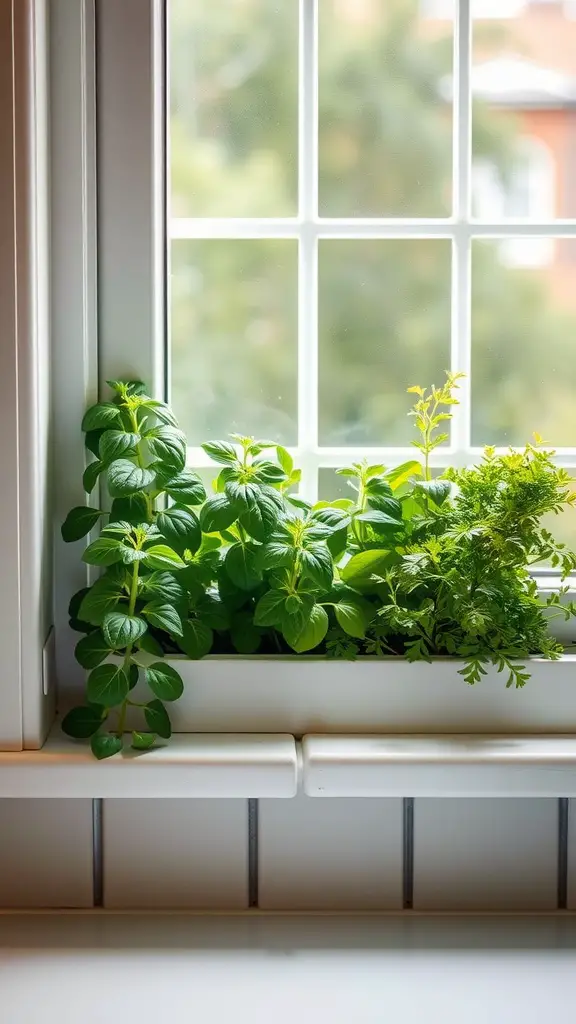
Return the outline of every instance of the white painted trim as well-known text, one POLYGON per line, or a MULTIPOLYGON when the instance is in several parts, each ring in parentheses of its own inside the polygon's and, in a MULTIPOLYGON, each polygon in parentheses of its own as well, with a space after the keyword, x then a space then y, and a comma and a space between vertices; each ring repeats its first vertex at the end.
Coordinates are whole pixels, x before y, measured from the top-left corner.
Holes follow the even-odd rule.
POLYGON ((496 798, 521 797, 552 797, 576 795, 576 736, 537 737, 532 736, 459 735, 455 736, 337 736, 305 736, 302 743, 304 792, 311 797, 489 797, 496 798))
POLYGON ((307 797, 347 798, 454 797, 493 798, 576 797, 576 736, 469 735, 308 735, 303 738, 300 751, 294 737, 286 734, 175 734, 170 743, 142 754, 130 750, 98 763, 87 746, 64 739, 57 723, 42 751, 0 752, 0 798, 101 798, 108 799, 241 798, 293 798, 301 787, 307 797))
MULTIPOLYGON (((504 222, 459 221, 454 218, 437 219, 347 218, 312 218, 308 223, 312 234, 318 238, 353 239, 374 238, 378 239, 425 238, 459 238, 466 240, 476 236, 494 238, 537 236, 576 236, 576 220, 561 219, 547 222, 528 222, 524 220, 508 220, 504 222)), ((169 239, 207 239, 298 238, 305 225, 301 218, 173 218, 169 225, 169 239)))
POLYGON ((290 735, 175 735, 168 745, 160 746, 144 754, 130 750, 101 762, 96 761, 87 745, 67 741, 56 724, 43 750, 0 754, 0 797, 21 798, 228 798, 293 797, 297 789, 297 758, 295 741, 290 735))
POLYGON ((209 656, 201 660, 169 659, 183 677, 185 688, 183 696, 169 708, 175 732, 235 732, 290 733, 298 737, 310 733, 371 735, 375 734, 431 733, 562 734, 576 731, 576 656, 568 655, 556 663, 535 659, 528 663, 533 676, 522 690, 506 689, 504 678, 493 669, 475 686, 469 686, 457 672, 462 665, 457 659, 441 658, 412 664, 401 658, 364 658, 354 662, 316 657, 281 657, 209 656))
POLYGON ((73 657, 77 636, 68 628, 68 604, 72 595, 91 581, 90 571, 81 561, 82 544, 63 544, 59 528, 70 508, 88 503, 81 484, 86 460, 80 425, 86 407, 97 400, 98 388, 96 189, 95 24, 94 0, 61 0, 51 6, 51 200, 52 206, 51 261, 54 423, 54 548, 55 552, 54 583, 57 676, 60 702, 84 688, 84 673, 73 657))
MULTIPOLYGON (((19 749, 22 743, 20 604, 18 462, 18 345, 24 326, 19 319, 19 288, 25 288, 25 281, 19 282, 17 271, 18 244, 22 244, 26 253, 26 235, 17 221, 17 202, 16 198, 18 149, 15 127, 17 117, 15 67, 17 55, 22 56, 22 47, 16 48, 13 4, 8 0, 0 2, 0 232, 2 239, 0 254, 0 396, 2 444, 0 448, 0 478, 3 482, 0 498, 0 517, 3 525, 0 540, 0 561, 2 565, 2 587, 0 595, 0 616, 2 624, 2 671, 5 676, 0 717, 0 747, 19 749)), ((19 143, 26 157, 26 127, 19 143)))
POLYGON ((50 545, 49 540, 50 505, 48 489, 49 414, 48 216, 47 39, 45 0, 2 0, 0 7, 0 229, 2 240, 0 255, 0 398, 1 416, 0 477, 2 481, 0 559, 2 566, 2 590, 0 607, 3 685, 0 712, 0 749, 20 749, 23 744, 39 746, 45 735, 54 695, 44 696, 42 682, 42 651, 51 623, 50 545))
MULTIPOLYGON (((414 458, 414 447, 379 447, 375 446, 351 447, 315 447, 307 450, 307 458, 315 463, 317 468, 338 468, 348 464, 352 461, 366 458, 371 461, 385 461, 387 466, 392 467, 406 460, 414 458)), ((445 468, 453 465, 461 451, 452 446, 443 446, 430 453, 429 463, 432 468, 445 468)), ((198 469, 210 468, 215 478, 219 470, 217 466, 200 447, 189 446, 187 457, 187 463, 190 467, 198 469)), ((576 472, 576 447, 555 448, 555 464, 576 472)), ((466 464, 476 463, 481 459, 484 449, 472 446, 466 453, 466 464)), ((303 454, 297 446, 288 448, 294 457, 299 463, 303 454)), ((508 454, 512 448, 495 448, 496 454, 508 454)))
POLYGON ((163 106, 164 102, 163 0, 99 0, 97 47, 99 295, 99 354, 100 388, 105 390, 105 379, 133 377, 144 380, 156 397, 164 397, 165 385, 164 355, 165 341, 165 215, 163 106))

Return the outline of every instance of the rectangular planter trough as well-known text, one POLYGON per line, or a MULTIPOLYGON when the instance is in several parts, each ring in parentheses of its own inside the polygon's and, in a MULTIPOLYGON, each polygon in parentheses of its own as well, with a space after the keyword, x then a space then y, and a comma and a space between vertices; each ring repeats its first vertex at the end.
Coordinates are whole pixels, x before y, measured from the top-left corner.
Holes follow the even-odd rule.
POLYGON ((298 657, 209 656, 197 662, 176 658, 171 661, 184 678, 185 695, 170 708, 175 732, 284 732, 299 737, 307 733, 478 733, 513 734, 576 733, 576 655, 566 655, 558 662, 532 658, 527 664, 532 675, 523 690, 505 688, 506 677, 493 669, 476 686, 469 686, 458 672, 463 663, 456 659, 439 658, 430 663, 411 663, 399 658, 366 658, 355 662, 298 657))

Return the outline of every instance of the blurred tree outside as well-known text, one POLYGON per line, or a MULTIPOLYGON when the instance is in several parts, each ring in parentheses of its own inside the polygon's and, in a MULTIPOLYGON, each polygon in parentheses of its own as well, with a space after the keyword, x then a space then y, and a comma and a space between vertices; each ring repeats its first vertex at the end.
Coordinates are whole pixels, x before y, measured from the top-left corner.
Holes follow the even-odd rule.
MULTIPOLYGON (((374 0, 370 5, 341 0, 319 0, 319 215, 330 217, 445 217, 451 210, 452 117, 445 86, 452 72, 451 25, 434 33, 426 32, 418 0, 374 0), (375 12, 377 16, 353 17, 355 8, 375 12)), ((170 0, 171 139, 171 216, 176 217, 291 217, 297 214, 298 115, 297 110, 298 0, 170 0)), ((297 431, 297 242, 289 239, 215 240, 174 240, 171 253, 171 319, 172 401, 192 444, 235 429, 295 444, 297 431)), ((321 240, 319 256, 319 436, 321 445, 406 445, 412 436, 407 385, 439 381, 450 355, 450 242, 444 239, 374 240, 321 240)), ((473 242, 472 333, 472 444, 522 444, 537 429, 552 445, 576 445, 576 419, 573 408, 576 367, 571 358, 576 316, 553 299, 543 271, 507 267, 496 241, 473 242)), ((514 143, 514 123, 478 102, 474 103, 474 156, 488 158, 505 174, 514 143)))

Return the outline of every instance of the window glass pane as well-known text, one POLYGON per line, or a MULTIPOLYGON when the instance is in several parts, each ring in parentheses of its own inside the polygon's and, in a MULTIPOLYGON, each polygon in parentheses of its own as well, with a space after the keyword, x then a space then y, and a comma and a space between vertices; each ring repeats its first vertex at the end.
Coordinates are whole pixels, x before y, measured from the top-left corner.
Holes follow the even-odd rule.
POLYGON ((472 444, 521 445, 530 440, 535 430, 552 446, 576 446, 576 422, 574 399, 576 392, 576 362, 574 358, 576 333, 576 239, 519 238, 500 242, 477 240, 473 242, 472 265, 472 444))
POLYGON ((478 0, 474 7, 472 84, 474 99, 473 124, 473 214, 480 219, 496 221, 510 219, 548 220, 576 216, 576 148, 574 144, 574 104, 576 96, 576 19, 568 14, 568 5, 561 2, 522 3, 498 17, 493 4, 489 7, 478 0))
POLYGON ((424 385, 443 380, 445 367, 449 365, 450 339, 450 242, 445 240, 385 240, 339 241, 323 240, 319 248, 319 316, 320 444, 325 445, 406 445, 414 438, 413 421, 406 416, 412 404, 405 388, 416 383, 424 385))
POLYGON ((319 8, 319 207, 321 216, 380 216, 433 217, 449 215, 451 208, 452 113, 451 88, 453 23, 444 13, 422 11, 421 0, 320 0, 319 8))
POLYGON ((297 434, 297 242, 290 240, 212 240, 208 241, 176 241, 172 243, 171 304, 171 394, 176 413, 193 446, 211 437, 221 437, 232 431, 266 437, 294 445, 297 434))
MULTIPOLYGON (((551 513, 543 518, 542 526, 550 531, 557 540, 567 544, 570 549, 576 551, 576 507, 565 504, 561 513, 558 515, 551 513)), ((573 478, 572 487, 576 487, 576 469, 569 470, 573 478)), ((576 626, 575 628, 575 640, 576 638, 576 626)))
POLYGON ((282 216, 295 214, 297 203, 297 154, 298 0, 170 0, 169 33, 171 170, 172 188, 172 215, 186 217, 231 216, 282 216))
POLYGON ((354 500, 356 496, 355 492, 349 484, 349 478, 337 474, 335 469, 331 468, 320 468, 318 472, 318 500, 331 501, 343 498, 354 500))

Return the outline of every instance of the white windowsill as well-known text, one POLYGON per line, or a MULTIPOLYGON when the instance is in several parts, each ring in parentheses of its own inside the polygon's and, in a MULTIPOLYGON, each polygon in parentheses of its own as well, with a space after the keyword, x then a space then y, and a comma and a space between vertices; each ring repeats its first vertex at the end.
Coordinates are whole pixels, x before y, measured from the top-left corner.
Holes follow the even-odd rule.
POLYGON ((291 735, 238 734, 175 734, 167 744, 145 752, 126 750, 123 754, 101 761, 95 760, 87 744, 66 740, 56 723, 43 749, 0 753, 0 797, 34 798, 223 798, 292 797, 296 794, 298 771, 296 745, 291 735))
POLYGON ((176 734, 167 745, 144 753, 127 752, 97 763, 87 746, 64 739, 57 724, 43 749, 0 754, 0 798, 292 798, 300 786, 309 797, 576 797, 576 736, 448 735, 345 736, 307 735, 299 745, 291 735, 243 734, 176 734))
POLYGON ((417 736, 309 736, 302 741, 304 792, 314 797, 576 797, 576 736, 437 735, 417 736))

